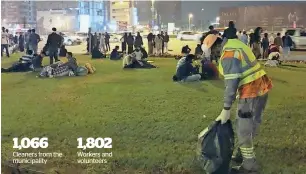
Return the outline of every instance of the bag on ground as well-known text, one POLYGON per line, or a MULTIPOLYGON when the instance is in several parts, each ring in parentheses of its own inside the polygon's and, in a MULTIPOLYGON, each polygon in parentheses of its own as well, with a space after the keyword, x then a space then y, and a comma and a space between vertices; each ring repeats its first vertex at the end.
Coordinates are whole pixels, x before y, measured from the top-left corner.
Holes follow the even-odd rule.
POLYGON ((76 71, 76 75, 79 76, 86 76, 88 73, 88 69, 86 67, 80 66, 79 66, 76 71))
POLYGON ((220 121, 213 123, 201 132, 198 136, 198 154, 199 160, 201 167, 205 170, 207 174, 228 174, 230 169, 230 163, 234 148, 234 134, 231 121, 229 121, 222 125, 220 121))

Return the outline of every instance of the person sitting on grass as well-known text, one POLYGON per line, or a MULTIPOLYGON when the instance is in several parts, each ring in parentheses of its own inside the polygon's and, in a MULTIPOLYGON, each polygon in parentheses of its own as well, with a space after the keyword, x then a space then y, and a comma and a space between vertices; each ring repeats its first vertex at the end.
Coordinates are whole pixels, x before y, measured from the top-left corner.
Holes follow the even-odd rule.
POLYGON ((152 68, 156 68, 156 66, 152 65, 146 61, 141 59, 142 58, 138 59, 137 60, 136 55, 135 53, 131 53, 133 54, 130 54, 124 57, 123 62, 123 68, 145 68, 149 69, 152 68))
POLYGON ((43 69, 42 62, 43 59, 46 55, 47 54, 43 51, 41 51, 39 55, 36 55, 32 61, 33 67, 35 72, 40 71, 41 71, 42 67, 43 69))
POLYGON ((191 50, 188 45, 184 46, 183 46, 181 50, 181 55, 180 56, 176 56, 175 59, 179 59, 183 58, 191 52, 191 50))
POLYGON ((18 62, 13 63, 13 64, 10 68, 4 69, 6 68, 1 68, 1 73, 12 72, 23 72, 32 71, 34 68, 32 62, 34 58, 33 53, 33 51, 31 50, 27 50, 26 55, 25 55, 20 58, 18 62))
POLYGON ((62 45, 60 49, 59 56, 60 57, 66 57, 67 52, 67 48, 66 50, 65 45, 62 45))
POLYGON ((204 58, 201 62, 201 67, 202 71, 201 76, 201 80, 211 80, 218 79, 219 75, 219 73, 217 68, 211 61, 204 58))
POLYGON ((191 54, 187 55, 184 62, 179 65, 176 71, 176 73, 173 77, 174 82, 175 81, 188 82, 193 82, 198 81, 201 79, 201 75, 198 72, 198 68, 200 67, 193 67, 192 63, 195 58, 195 55, 191 54))
POLYGON ((115 47, 112 51, 110 55, 110 59, 113 60, 118 60, 122 58, 123 56, 124 55, 117 50, 119 50, 119 46, 115 46, 115 47))
POLYGON ((133 54, 132 52, 133 58, 134 56, 137 61, 141 61, 143 56, 142 52, 141 52, 140 48, 137 47, 133 52, 133 54))
POLYGON ((148 59, 148 54, 144 47, 142 47, 144 46, 140 47, 140 50, 142 54, 142 60, 146 59, 147 57, 148 59))
POLYGON ((105 55, 101 52, 100 51, 98 46, 94 47, 94 49, 92 51, 92 59, 96 59, 105 58, 105 55))

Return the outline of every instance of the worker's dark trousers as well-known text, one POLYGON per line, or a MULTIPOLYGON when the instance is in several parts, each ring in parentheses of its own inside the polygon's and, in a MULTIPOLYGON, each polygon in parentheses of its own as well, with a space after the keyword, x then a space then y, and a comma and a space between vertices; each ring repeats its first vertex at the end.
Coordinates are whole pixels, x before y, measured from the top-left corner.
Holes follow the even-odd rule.
POLYGON ((243 156, 243 168, 250 170, 254 168, 257 164, 255 158, 255 154, 253 144, 253 138, 257 135, 259 127, 261 123, 262 119, 262 114, 264 110, 267 103, 268 95, 269 94, 264 94, 264 95, 253 98, 239 99, 238 104, 238 112, 236 121, 236 125, 238 141, 238 147, 240 148, 242 156, 243 156))
POLYGON ((58 50, 50 50, 49 53, 50 61, 50 65, 53 64, 53 63, 55 59, 55 62, 59 61, 58 58, 58 50))

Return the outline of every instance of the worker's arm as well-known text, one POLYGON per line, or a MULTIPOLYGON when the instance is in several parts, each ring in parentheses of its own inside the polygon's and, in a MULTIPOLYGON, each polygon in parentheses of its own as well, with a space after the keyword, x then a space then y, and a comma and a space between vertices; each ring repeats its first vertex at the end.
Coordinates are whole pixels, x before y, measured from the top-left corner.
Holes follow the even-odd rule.
POLYGON ((239 59, 235 58, 223 58, 221 62, 223 69, 224 76, 225 82, 224 101, 224 108, 225 110, 229 110, 231 108, 232 104, 235 100, 236 96, 236 94, 240 80, 241 74, 242 73, 241 62, 239 59))

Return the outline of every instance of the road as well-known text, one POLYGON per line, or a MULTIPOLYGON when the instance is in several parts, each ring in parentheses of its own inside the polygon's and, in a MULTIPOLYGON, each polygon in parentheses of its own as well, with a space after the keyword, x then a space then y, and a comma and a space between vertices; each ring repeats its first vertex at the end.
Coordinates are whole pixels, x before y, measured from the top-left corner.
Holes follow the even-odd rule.
MULTIPOLYGON (((192 50, 193 53, 195 49, 197 44, 197 42, 195 41, 181 41, 177 39, 173 38, 171 38, 169 43, 168 46, 170 51, 168 52, 171 54, 177 55, 180 54, 182 46, 188 45, 192 50)), ((86 43, 82 43, 81 45, 70 46, 66 46, 66 49, 71 52, 75 54, 84 54, 87 52, 86 49, 86 43)), ((299 50, 297 51, 293 51, 292 50, 290 59, 293 60, 306 60, 306 51, 299 50)), ((121 43, 111 43, 110 45, 112 50, 117 44, 120 48, 121 47, 121 43)), ((40 41, 39 50, 40 48, 41 50, 45 43, 42 41, 41 43, 40 41)), ((146 40, 145 38, 144 43, 146 50, 148 50, 147 45, 148 45, 146 40)))

